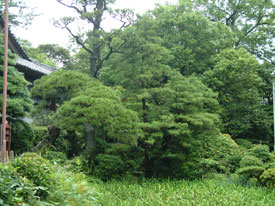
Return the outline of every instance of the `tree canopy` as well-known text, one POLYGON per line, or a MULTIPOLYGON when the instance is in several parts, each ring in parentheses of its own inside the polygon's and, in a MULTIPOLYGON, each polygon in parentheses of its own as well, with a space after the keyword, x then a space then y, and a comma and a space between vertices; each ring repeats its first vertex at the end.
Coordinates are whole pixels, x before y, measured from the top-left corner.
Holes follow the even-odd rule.
POLYGON ((268 78, 273 62, 274 24, 273 1, 235 0, 219 1, 181 0, 175 5, 157 5, 155 9, 137 17, 133 23, 131 10, 112 10, 112 4, 116 1, 94 0, 83 1, 77 0, 66 1, 57 0, 60 4, 71 9, 77 13, 77 18, 66 17, 57 23, 62 28, 67 30, 81 49, 71 56, 69 51, 56 45, 42 45, 32 51, 60 65, 65 68, 35 81, 31 96, 40 100, 34 111, 36 118, 42 120, 35 123, 55 127, 57 132, 47 131, 59 137, 51 139, 67 145, 64 151, 68 156, 83 155, 91 173, 106 180, 112 177, 120 177, 127 174, 139 174, 149 177, 197 178, 212 172, 229 173, 233 171, 241 175, 258 171, 264 171, 264 167, 254 168, 246 167, 244 162, 258 158, 257 153, 265 153, 266 149, 255 149, 255 157, 247 158, 242 156, 244 151, 254 143, 263 143, 272 144, 271 85, 268 78), (109 15, 120 20, 122 24, 121 28, 108 31, 103 31, 102 24, 105 15, 109 15), (70 25, 78 21, 88 21, 87 30, 75 33, 70 25))

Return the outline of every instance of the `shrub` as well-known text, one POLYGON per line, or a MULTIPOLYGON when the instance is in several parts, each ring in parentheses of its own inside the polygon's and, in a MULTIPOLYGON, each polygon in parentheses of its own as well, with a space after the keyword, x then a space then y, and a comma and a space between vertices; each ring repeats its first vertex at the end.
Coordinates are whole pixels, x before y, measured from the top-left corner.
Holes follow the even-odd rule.
POLYGON ((248 167, 244 167, 237 170, 237 174, 241 175, 243 177, 248 180, 251 178, 255 178, 259 179, 259 178, 264 171, 265 169, 263 167, 255 166, 246 166, 248 167))
POLYGON ((244 156, 240 153, 235 153, 237 154, 230 155, 230 154, 225 157, 221 162, 221 164, 225 166, 229 172, 233 173, 237 170, 236 169, 240 167, 240 162, 243 157, 244 156))
POLYGON ((258 158, 251 155, 246 155, 241 159, 240 164, 240 168, 251 166, 256 166, 263 167, 263 162, 259 159, 258 158))
POLYGON ((75 174, 67 171, 59 167, 55 168, 46 160, 36 154, 31 153, 27 153, 17 159, 10 165, 6 165, 0 164, 0 206, 18 206, 16 205, 24 206, 77 206, 100 205, 96 198, 98 195, 93 187, 89 184, 85 175, 83 174, 75 174), (17 166, 16 170, 12 165, 17 166), (45 173, 42 172, 44 168, 45 173))
POLYGON ((14 168, 10 165, 6 165, 0 164, 0 205, 23 205, 24 203, 28 203, 28 205, 33 205, 36 199, 35 194, 37 190, 31 183, 31 182, 26 179, 21 177, 15 172, 15 168, 14 168))
POLYGON ((60 171, 59 171, 54 175, 58 182, 55 187, 55 189, 51 191, 48 198, 47 198, 49 202, 53 203, 55 203, 51 205, 60 206, 93 206, 100 205, 95 197, 99 196, 96 191, 88 182, 85 175, 83 174, 76 174, 60 171))
POLYGON ((258 158, 264 162, 268 161, 271 157, 271 153, 269 151, 269 147, 266 145, 259 144, 255 146, 250 149, 249 149, 248 153, 258 158))
POLYGON ((45 159, 49 160, 53 163, 62 164, 60 165, 64 164, 67 160, 66 154, 62 153, 64 152, 47 151, 43 156, 45 159))
POLYGON ((218 172, 216 171, 226 172, 226 168, 222 167, 219 162, 209 158, 210 159, 202 159, 200 162, 200 168, 201 168, 200 170, 202 174, 213 173, 218 172))
POLYGON ((216 135, 202 136, 199 140, 201 145, 202 157, 206 158, 210 158, 216 160, 220 160, 224 158, 229 155, 233 155, 241 153, 239 147, 235 142, 230 136, 231 135, 223 134, 219 134, 221 135, 216 135))
POLYGON ((235 142, 240 146, 244 148, 249 149, 253 147, 253 143, 250 141, 246 139, 238 138, 239 139, 235 139, 235 142))
POLYGON ((257 178, 250 178, 247 182, 248 185, 254 187, 260 184, 259 183, 259 182, 257 178))
POLYGON ((104 181, 106 181, 112 178, 118 178, 122 176, 125 172, 124 168, 124 164, 120 157, 115 155, 102 154, 98 154, 95 159, 95 163, 96 165, 94 171, 94 175, 98 177, 104 181))
POLYGON ((271 188, 275 188, 275 168, 271 168, 266 170, 265 170, 261 176, 260 177, 261 182, 266 186, 271 188))
POLYGON ((69 161, 69 165, 68 169, 73 172, 76 173, 83 173, 85 174, 90 172, 89 167, 89 163, 88 161, 84 156, 80 155, 75 157, 69 161))
POLYGON ((51 174, 55 169, 51 163, 49 161, 34 153, 25 153, 20 157, 16 158, 12 163, 12 165, 16 168, 18 173, 24 177, 28 178, 31 182, 32 181, 35 186, 39 186, 38 195, 43 198, 47 197, 47 193, 51 186, 55 184, 55 180, 51 177, 51 174))

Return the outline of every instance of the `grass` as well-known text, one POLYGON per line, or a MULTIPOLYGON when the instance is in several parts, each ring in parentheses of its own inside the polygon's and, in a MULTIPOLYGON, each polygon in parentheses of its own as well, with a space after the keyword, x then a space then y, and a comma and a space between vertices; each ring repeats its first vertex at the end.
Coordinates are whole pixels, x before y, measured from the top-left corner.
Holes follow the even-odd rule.
POLYGON ((214 180, 191 181, 179 180, 144 180, 140 182, 136 181, 112 181, 100 184, 101 185, 102 195, 100 198, 101 205, 112 206, 166 206, 233 206, 275 206, 275 191, 260 187, 252 187, 238 185, 228 181, 214 180))

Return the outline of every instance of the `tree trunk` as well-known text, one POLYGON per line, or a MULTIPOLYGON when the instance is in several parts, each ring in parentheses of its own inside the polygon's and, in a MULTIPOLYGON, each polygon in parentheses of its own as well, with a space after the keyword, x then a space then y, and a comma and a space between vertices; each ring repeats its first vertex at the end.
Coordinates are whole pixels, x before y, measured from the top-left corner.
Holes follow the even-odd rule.
POLYGON ((95 156, 96 143, 95 136, 95 130, 93 126, 89 123, 85 123, 87 124, 84 124, 84 134, 86 141, 86 145, 85 149, 84 154, 88 159, 93 160, 95 156))
POLYGON ((31 149, 31 152, 39 152, 37 151, 41 152, 45 151, 46 148, 50 146, 55 142, 57 138, 60 134, 60 129, 52 125, 51 124, 48 128, 48 131, 45 138, 41 141, 35 146, 31 149))
POLYGON ((153 161, 149 158, 148 153, 145 148, 145 177, 147 178, 151 178, 153 175, 153 161))
POLYGON ((102 20, 103 13, 105 9, 105 0, 97 0, 97 2, 95 12, 95 16, 93 24, 92 36, 93 40, 92 47, 92 53, 90 59, 90 64, 91 76, 97 78, 99 74, 99 69, 101 68, 98 68, 101 62, 101 53, 100 49, 101 45, 101 39, 100 28, 102 20))
POLYGON ((97 70, 96 66, 97 64, 97 60, 93 54, 91 54, 90 59, 90 71, 91 77, 95 77, 96 79, 97 74, 97 70))

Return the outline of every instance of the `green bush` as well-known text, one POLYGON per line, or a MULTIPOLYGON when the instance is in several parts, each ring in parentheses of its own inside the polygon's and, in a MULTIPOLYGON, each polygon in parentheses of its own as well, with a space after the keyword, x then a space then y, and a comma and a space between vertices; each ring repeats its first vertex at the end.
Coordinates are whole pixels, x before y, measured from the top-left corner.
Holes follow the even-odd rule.
POLYGON ((86 176, 83 174, 75 174, 67 171, 60 167, 54 167, 46 160, 36 154, 31 153, 27 153, 17 159, 9 165, 0 164, 0 205, 3 206, 54 206, 82 206, 99 205, 97 198, 99 195, 87 180, 86 176))
POLYGON ((69 159, 68 169, 73 172, 76 173, 82 173, 86 174, 90 172, 89 166, 89 162, 88 161, 84 156, 80 155, 81 156, 77 156, 70 160, 69 159))
POLYGON ((224 166, 225 166, 230 173, 234 173, 240 166, 240 162, 243 157, 244 156, 240 153, 238 153, 231 155, 232 154, 227 155, 222 161, 219 162, 224 166))
POLYGON ((104 181, 106 181, 112 178, 120 178, 124 173, 125 175, 124 164, 120 157, 119 156, 104 154, 98 154, 95 159, 95 164, 94 175, 98 177, 104 181))
POLYGON ((243 177, 248 180, 251 178, 255 178, 259 179, 259 178, 264 171, 265 169, 263 167, 255 166, 246 166, 248 167, 244 167, 237 170, 237 174, 241 175, 243 177))
POLYGON ((246 155, 241 159, 240 164, 240 168, 251 166, 256 166, 263 167, 263 162, 258 158, 251 155, 246 155))
POLYGON ((202 153, 202 157, 205 158, 210 158, 218 161, 222 159, 227 157, 229 155, 233 155, 241 153, 239 147, 236 143, 230 136, 231 135, 223 134, 218 134, 220 135, 215 135, 203 136, 198 139, 200 141, 201 147, 201 151, 195 151, 202 153))
POLYGON ((48 129, 46 126, 40 126, 32 125, 32 129, 34 134, 34 138, 35 144, 34 142, 35 146, 37 144, 46 137, 46 136, 48 129))
POLYGON ((25 178, 22 178, 19 174, 15 172, 15 168, 14 168, 10 165, 6 165, 0 164, 0 205, 4 205, 8 206, 9 205, 13 206, 18 205, 34 205, 34 204, 36 200, 35 193, 37 192, 37 188, 35 188, 29 180, 25 178), (27 203, 29 204, 24 204, 27 203))
POLYGON ((47 160, 38 155, 34 153, 25 153, 20 157, 16 158, 12 163, 12 165, 16 168, 18 173, 22 176, 27 178, 31 181, 32 181, 35 186, 39 186, 38 195, 43 198, 47 197, 48 191, 55 183, 54 179, 51 175, 55 170, 54 166, 47 160))
POLYGON ((244 148, 249 149, 253 147, 253 143, 250 141, 246 139, 238 138, 234 140, 236 141, 235 142, 240 146, 244 148))
POLYGON ((208 158, 210 159, 202 159, 200 162, 200 170, 203 175, 211 173, 216 173, 217 171, 220 172, 226 173, 226 168, 224 168, 218 161, 208 158))
POLYGON ((271 188, 275 188, 275 168, 273 168, 265 170, 261 176, 260 177, 261 182, 266 186, 271 188))
POLYGON ((269 151, 269 147, 266 145, 259 144, 255 146, 250 149, 249 149, 248 153, 258 158, 264 162, 267 162, 271 157, 271 153, 269 151))
POLYGON ((49 194, 47 201, 53 203, 52 205, 57 206, 95 206, 100 205, 98 202, 97 198, 99 195, 96 191, 94 187, 93 187, 89 184, 85 175, 81 173, 77 174, 61 171, 56 172, 54 175, 57 180, 57 183, 54 189, 49 194))
POLYGON ((254 187, 258 186, 259 184, 259 182, 257 178, 251 178, 247 181, 247 185, 254 187))
POLYGON ((60 164, 60 165, 64 164, 67 160, 66 154, 62 153, 64 152, 47 151, 44 155, 43 153, 43 157, 48 160, 49 160, 54 164, 60 164))

